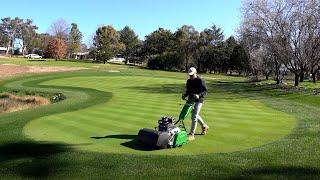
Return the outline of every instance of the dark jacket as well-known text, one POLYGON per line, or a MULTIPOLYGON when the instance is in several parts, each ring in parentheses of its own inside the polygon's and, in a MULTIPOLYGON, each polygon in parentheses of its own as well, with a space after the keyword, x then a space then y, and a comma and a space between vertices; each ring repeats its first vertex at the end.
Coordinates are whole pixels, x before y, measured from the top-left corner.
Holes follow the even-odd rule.
POLYGON ((188 79, 186 85, 186 90, 184 96, 184 97, 188 97, 188 99, 193 101, 203 103, 205 97, 207 93, 207 88, 204 80, 202 80, 198 75, 197 78, 193 79, 194 80, 188 79), (195 94, 199 95, 199 100, 195 100, 194 97, 195 94))

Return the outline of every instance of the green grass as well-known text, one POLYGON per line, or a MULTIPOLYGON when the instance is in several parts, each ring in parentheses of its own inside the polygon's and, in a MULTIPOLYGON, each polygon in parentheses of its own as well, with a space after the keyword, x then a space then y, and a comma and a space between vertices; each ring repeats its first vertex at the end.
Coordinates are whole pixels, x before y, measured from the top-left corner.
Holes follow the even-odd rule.
MULTIPOLYGON (((198 136, 196 141, 185 147, 171 150, 155 151, 143 152, 123 145, 132 139, 142 127, 148 127, 153 128, 156 124, 157 120, 163 115, 173 115, 177 116, 180 110, 178 103, 183 103, 180 99, 179 93, 183 91, 185 80, 181 79, 173 79, 161 77, 152 77, 120 75, 91 76, 84 73, 83 77, 61 78, 41 83, 43 85, 49 86, 56 85, 60 86, 83 87, 89 87, 98 90, 112 93, 112 98, 107 102, 82 110, 57 115, 47 116, 32 121, 24 127, 24 133, 31 138, 41 141, 53 141, 62 142, 70 144, 86 144, 82 146, 77 146, 78 149, 83 150, 111 153, 146 154, 176 155, 193 154, 201 154, 217 152, 225 152, 236 151, 262 145, 278 139, 288 134, 295 125, 295 121, 294 117, 287 114, 276 111, 264 105, 259 101, 242 98, 232 94, 228 95, 233 100, 225 101, 218 99, 224 94, 218 93, 210 93, 202 112, 203 117, 208 124, 212 126, 212 132, 204 137, 198 136), (89 137, 102 137, 99 140, 89 137), (129 136, 123 140, 121 136, 129 136), (273 129, 279 129, 275 133, 273 129)), ((190 127, 189 119, 187 125, 190 127)))
MULTIPOLYGON (((320 178, 319 154, 320 143, 319 138, 320 129, 319 122, 320 113, 319 109, 320 97, 305 93, 287 92, 265 85, 257 86, 247 82, 242 78, 218 75, 204 75, 210 90, 201 114, 211 128, 207 136, 196 136, 196 140, 180 148, 167 150, 149 151, 140 146, 133 140, 141 127, 155 127, 158 118, 162 115, 178 115, 179 111, 180 96, 186 76, 181 73, 154 71, 119 66, 120 72, 109 72, 104 69, 94 69, 79 72, 26 76, 0 82, 0 90, 23 90, 52 93, 61 92, 67 96, 66 100, 50 105, 18 112, 0 115, 0 174, 2 178, 117 178, 121 179, 154 178, 200 179, 209 178, 320 178)), ((50 66, 56 64, 52 61, 50 66)), ((190 127, 190 121, 186 124, 190 127)))

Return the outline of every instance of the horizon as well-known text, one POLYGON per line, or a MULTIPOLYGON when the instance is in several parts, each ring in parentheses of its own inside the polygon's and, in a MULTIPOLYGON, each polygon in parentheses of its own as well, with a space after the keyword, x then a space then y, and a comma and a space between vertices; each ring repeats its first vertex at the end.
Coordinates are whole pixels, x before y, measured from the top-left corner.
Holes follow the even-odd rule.
POLYGON ((152 0, 139 0, 134 2, 129 0, 111 1, 105 1, 95 0, 88 3, 84 1, 75 5, 71 2, 64 2, 61 0, 56 0, 54 4, 49 1, 41 4, 36 0, 19 2, 17 1, 11 2, 3 2, 2 6, 13 6, 16 10, 14 11, 10 8, 3 8, 0 14, 1 18, 8 17, 14 18, 19 17, 25 19, 32 19, 34 24, 38 27, 37 33, 47 33, 52 23, 59 19, 63 19, 69 24, 76 23, 83 35, 82 42, 88 45, 91 38, 99 26, 104 25, 111 25, 117 30, 121 30, 123 27, 128 26, 133 29, 141 40, 144 40, 145 36, 160 28, 164 28, 174 32, 180 27, 184 25, 193 25, 197 31, 200 32, 214 24, 221 28, 225 34, 225 39, 231 36, 236 36, 236 30, 239 26, 240 20, 240 13, 241 1, 228 0, 221 2, 207 0, 203 0, 195 2, 182 3, 186 1, 178 0, 171 2, 167 0, 159 2, 152 0), (51 11, 46 10, 51 8, 51 11))

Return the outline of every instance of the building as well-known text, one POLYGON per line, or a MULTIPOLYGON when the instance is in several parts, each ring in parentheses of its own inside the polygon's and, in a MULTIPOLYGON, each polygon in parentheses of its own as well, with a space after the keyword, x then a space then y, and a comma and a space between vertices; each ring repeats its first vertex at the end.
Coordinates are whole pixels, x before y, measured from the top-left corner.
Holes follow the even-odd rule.
POLYGON ((0 55, 5 55, 7 51, 7 48, 5 47, 0 47, 0 55))
POLYGON ((125 62, 125 58, 124 58, 119 54, 118 53, 115 57, 109 60, 108 61, 108 62, 115 63, 121 63, 125 62))
POLYGON ((75 59, 87 59, 87 58, 89 54, 89 52, 77 52, 79 53, 75 53, 74 56, 75 59))

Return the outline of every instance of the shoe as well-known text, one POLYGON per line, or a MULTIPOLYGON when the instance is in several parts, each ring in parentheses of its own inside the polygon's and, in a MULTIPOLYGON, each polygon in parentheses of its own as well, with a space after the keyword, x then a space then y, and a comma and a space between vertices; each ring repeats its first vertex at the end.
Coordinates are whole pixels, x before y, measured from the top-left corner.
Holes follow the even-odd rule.
POLYGON ((205 125, 204 125, 202 129, 201 135, 206 135, 207 132, 209 128, 209 126, 205 125))
POLYGON ((194 134, 191 134, 191 132, 188 136, 188 141, 192 141, 195 140, 194 134))

